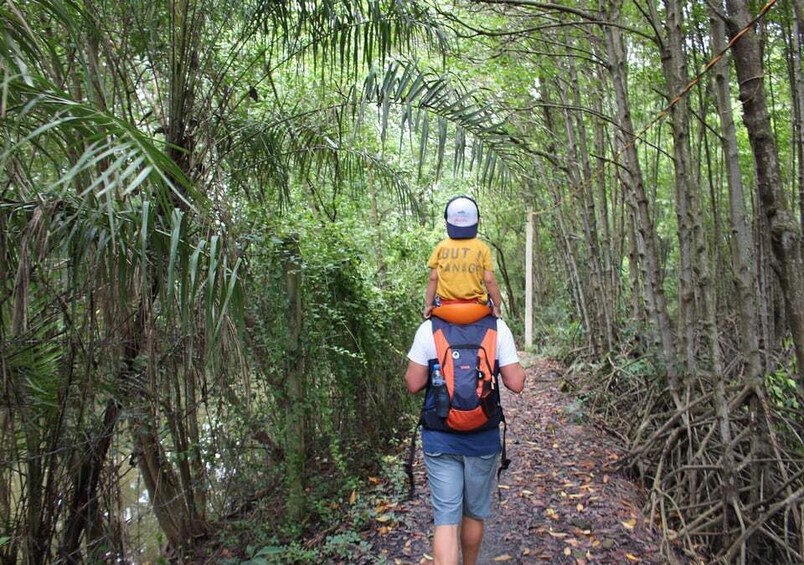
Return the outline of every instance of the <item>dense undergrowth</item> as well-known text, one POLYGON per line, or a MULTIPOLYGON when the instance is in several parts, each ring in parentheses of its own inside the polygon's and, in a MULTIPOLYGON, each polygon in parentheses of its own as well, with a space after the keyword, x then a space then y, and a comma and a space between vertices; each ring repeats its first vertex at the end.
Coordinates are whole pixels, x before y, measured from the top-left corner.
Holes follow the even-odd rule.
MULTIPOLYGON (((639 339, 624 339, 620 350, 602 359, 591 359, 577 343, 578 334, 568 326, 556 334, 546 322, 536 340, 540 354, 561 360, 566 367, 563 389, 574 397, 575 417, 590 420, 620 438, 628 453, 620 467, 643 485, 649 494, 644 514, 674 547, 681 547, 692 558, 714 563, 744 558, 753 563, 798 563, 801 555, 800 510, 804 456, 801 446, 804 426, 800 417, 801 399, 796 396, 791 356, 766 373, 764 383, 746 384, 738 372, 722 377, 703 371, 685 378, 685 390, 674 399, 660 365, 639 339), (717 411, 727 405, 728 413, 717 411)), ((285 499, 279 487, 287 470, 278 458, 258 498, 246 499, 223 519, 215 536, 202 546, 203 555, 233 565, 248 564, 358 562, 371 551, 358 533, 371 523, 393 518, 393 501, 405 496, 406 484, 401 462, 415 421, 416 401, 408 398, 381 442, 354 434, 328 445, 335 433, 311 444, 306 477, 308 505, 303 523, 289 523, 285 518, 285 499)), ((400 366, 392 376, 401 382, 400 366)))
POLYGON ((371 557, 373 549, 361 538, 360 532, 373 525, 396 521, 394 509, 398 501, 404 499, 409 492, 403 462, 409 436, 401 433, 398 439, 365 456, 363 460, 374 459, 362 467, 352 467, 348 477, 333 467, 313 466, 308 491, 310 504, 305 522, 298 524, 288 523, 285 519, 285 497, 279 488, 269 492, 226 517, 217 525, 215 534, 198 546, 191 559, 228 565, 285 565, 291 563, 352 563, 371 557))
POLYGON ((568 360, 566 388, 577 396, 584 412, 623 439, 629 453, 622 465, 650 491, 645 513, 669 541, 680 541, 688 554, 712 563, 794 564, 802 562, 801 500, 804 496, 804 422, 801 417, 802 398, 796 395, 794 356, 779 360, 766 371, 763 382, 746 382, 738 367, 726 376, 704 371, 684 377, 684 390, 673 393, 656 359, 632 346, 602 360, 592 361, 576 354, 568 360))
MULTIPOLYGON (((578 343, 582 336, 576 324, 564 323, 560 311, 545 309, 535 340, 539 355, 559 359, 566 368, 563 389, 574 397, 575 417, 590 420, 620 438, 628 453, 620 467, 644 486, 649 495, 644 511, 648 520, 663 534, 669 546, 680 547, 691 557, 708 562, 797 563, 802 560, 800 509, 804 460, 801 403, 795 388, 793 355, 778 360, 761 383, 746 383, 737 366, 726 376, 704 371, 684 377, 685 389, 673 395, 660 364, 636 333, 624 335, 619 350, 596 360, 578 343)), ((401 394, 388 427, 374 426, 375 435, 343 433, 343 422, 365 432, 372 430, 353 407, 327 423, 319 413, 305 471, 307 505, 303 522, 288 522, 282 485, 287 473, 280 448, 259 485, 241 486, 243 495, 200 551, 227 564, 359 562, 370 551, 358 533, 376 518, 394 514, 388 501, 404 497, 406 487, 401 463, 415 420, 418 400, 401 394)), ((320 287, 347 293, 328 297, 328 303, 353 305, 366 294, 348 290, 358 279, 320 287)), ((397 351, 397 365, 384 367, 389 381, 401 385, 403 352, 397 351)), ((348 370, 365 370, 366 360, 379 354, 375 348, 348 370)), ((348 318, 349 309, 328 311, 348 318)), ((381 324, 371 331, 394 332, 381 324)))
MULTIPOLYGON (((356 533, 376 513, 377 497, 402 490, 398 452, 403 451, 413 429, 419 400, 406 393, 403 380, 407 342, 418 324, 425 247, 409 233, 386 237, 385 265, 395 284, 377 285, 383 274, 370 271, 362 255, 371 243, 357 239, 346 223, 315 223, 303 217, 293 233, 273 231, 271 227, 250 232, 253 282, 249 290, 246 318, 250 380, 245 402, 230 406, 225 433, 219 433, 219 451, 232 471, 224 483, 225 505, 211 535, 196 548, 195 559, 233 564, 304 563, 350 560, 363 549, 356 533), (303 304, 296 320, 302 330, 297 343, 293 343, 293 309, 288 282, 295 272, 304 276, 303 304), (296 485, 303 485, 303 493, 295 499, 288 495, 296 485), (299 426, 292 428, 293 412, 302 419, 299 426)), ((270 227, 270 218, 259 218, 256 223, 270 227)))

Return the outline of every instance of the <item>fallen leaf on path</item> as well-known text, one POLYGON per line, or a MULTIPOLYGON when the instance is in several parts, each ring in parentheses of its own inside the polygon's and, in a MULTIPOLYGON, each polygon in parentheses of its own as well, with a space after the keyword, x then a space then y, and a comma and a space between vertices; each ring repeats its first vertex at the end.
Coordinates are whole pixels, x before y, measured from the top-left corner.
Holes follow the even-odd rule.
POLYGON ((634 529, 634 528, 636 524, 636 518, 632 518, 626 521, 622 521, 621 524, 628 529, 634 529))
POLYGON ((631 561, 639 561, 640 559, 636 556, 630 553, 626 553, 625 555, 627 559, 628 559, 631 561))
POLYGON ((393 519, 393 515, 389 514, 383 514, 376 517, 376 520, 381 523, 387 522, 393 519))
POLYGON ((495 563, 496 562, 510 561, 513 558, 511 556, 507 554, 503 554, 494 558, 495 563))
POLYGON ((382 501, 375 506, 375 513, 380 514, 392 509, 396 508, 398 506, 398 502, 382 501))

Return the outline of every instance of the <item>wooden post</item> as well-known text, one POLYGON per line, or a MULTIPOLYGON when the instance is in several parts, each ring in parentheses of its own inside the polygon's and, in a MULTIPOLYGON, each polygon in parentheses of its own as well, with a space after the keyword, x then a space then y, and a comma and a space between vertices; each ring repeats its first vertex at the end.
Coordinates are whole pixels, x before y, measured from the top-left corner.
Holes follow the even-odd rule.
POLYGON ((529 208, 527 213, 526 228, 526 260, 525 271, 526 275, 525 302, 525 345, 526 349, 531 349, 533 342, 533 239, 534 233, 532 208, 529 208))
POLYGON ((303 322, 302 293, 301 254, 297 235, 293 234, 285 240, 281 258, 282 266, 285 279, 288 304, 287 320, 288 328, 288 336, 286 345, 285 390, 287 397, 286 428, 285 432, 286 474, 285 480, 286 492, 286 505, 285 516, 291 524, 298 524, 303 519, 306 504, 304 486, 306 424, 305 405, 305 360, 301 337, 303 322))

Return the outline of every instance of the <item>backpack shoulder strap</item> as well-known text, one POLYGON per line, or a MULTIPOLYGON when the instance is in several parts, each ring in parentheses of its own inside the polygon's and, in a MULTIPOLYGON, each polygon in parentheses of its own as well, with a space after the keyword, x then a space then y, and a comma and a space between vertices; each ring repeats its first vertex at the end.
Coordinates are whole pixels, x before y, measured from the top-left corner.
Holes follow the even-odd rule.
MULTIPOLYGON (((420 425, 421 425, 421 418, 416 425, 411 436, 411 441, 407 458, 404 467, 409 483, 408 496, 408 500, 412 500, 414 495, 415 490, 414 465, 416 449, 416 441, 420 425)), ((498 480, 499 478, 499 471, 498 473, 498 480)))

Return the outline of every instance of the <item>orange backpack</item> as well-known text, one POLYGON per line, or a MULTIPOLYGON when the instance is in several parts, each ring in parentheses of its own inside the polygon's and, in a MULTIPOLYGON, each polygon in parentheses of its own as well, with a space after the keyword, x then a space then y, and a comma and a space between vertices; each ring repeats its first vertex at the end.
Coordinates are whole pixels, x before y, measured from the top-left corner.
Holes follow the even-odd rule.
POLYGON ((436 317, 431 318, 437 357, 429 363, 430 374, 422 412, 422 425, 428 429, 464 433, 486 430, 498 427, 503 418, 498 387, 498 365, 496 359, 497 329, 495 316, 487 316, 471 324, 452 324, 436 317), (441 418, 437 415, 432 385, 432 368, 435 363, 440 364, 441 372, 446 383, 450 404, 447 418, 441 418))
POLYGON ((429 377, 420 419, 413 433, 405 469, 409 480, 409 499, 413 496, 415 489, 413 467, 416 445, 416 435, 419 425, 428 429, 457 433, 469 433, 496 428, 502 423, 502 450, 498 475, 510 465, 506 452, 506 427, 499 394, 499 368, 496 358, 497 330, 497 318, 489 315, 471 324, 451 324, 435 316, 431 318, 436 349, 436 358, 429 361, 429 377), (438 417, 432 381, 433 367, 436 363, 440 365, 442 375, 447 384, 450 405, 447 417, 438 417))

